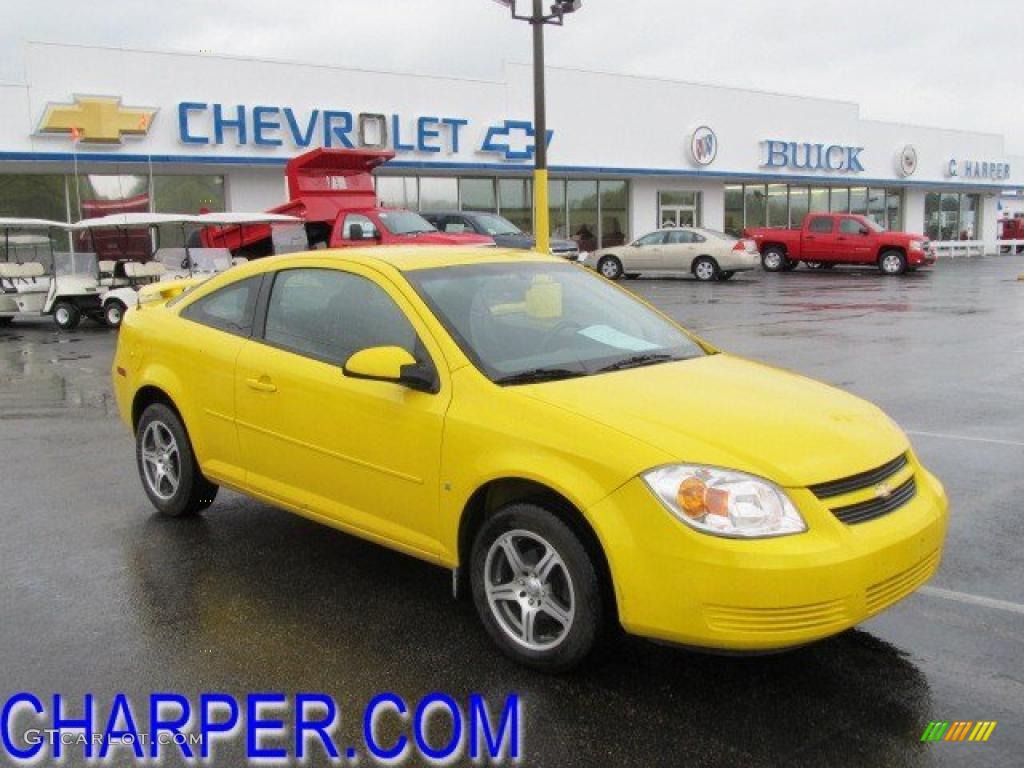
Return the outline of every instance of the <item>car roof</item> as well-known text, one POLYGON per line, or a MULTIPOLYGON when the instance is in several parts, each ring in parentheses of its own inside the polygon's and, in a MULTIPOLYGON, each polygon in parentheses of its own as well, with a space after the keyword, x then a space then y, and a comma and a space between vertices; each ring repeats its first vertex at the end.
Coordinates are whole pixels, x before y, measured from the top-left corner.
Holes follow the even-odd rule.
POLYGON ((566 263, 564 258, 521 249, 476 247, 472 246, 423 246, 377 246, 362 248, 326 249, 261 258, 235 268, 235 270, 255 273, 286 267, 289 262, 301 258, 328 258, 373 267, 388 266, 402 272, 452 266, 462 266, 479 264, 514 263, 530 262, 535 263, 566 263))

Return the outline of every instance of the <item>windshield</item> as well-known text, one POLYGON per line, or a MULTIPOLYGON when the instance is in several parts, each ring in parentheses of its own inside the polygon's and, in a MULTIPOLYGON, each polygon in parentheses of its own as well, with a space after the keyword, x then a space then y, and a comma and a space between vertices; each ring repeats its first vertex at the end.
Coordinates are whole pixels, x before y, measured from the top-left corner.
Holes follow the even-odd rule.
POLYGON ((477 222, 487 235, 493 236, 498 235, 515 235, 522 234, 521 230, 505 218, 495 215, 478 215, 476 218, 477 222))
POLYGON ((379 218, 389 232, 399 235, 407 235, 437 232, 436 228, 420 215, 409 211, 389 211, 380 214, 379 218))
POLYGON ((702 356, 706 353, 685 333, 634 298, 575 265, 543 263, 502 263, 452 266, 406 273, 407 277, 467 355, 489 379, 503 385, 590 375, 618 369, 702 356))

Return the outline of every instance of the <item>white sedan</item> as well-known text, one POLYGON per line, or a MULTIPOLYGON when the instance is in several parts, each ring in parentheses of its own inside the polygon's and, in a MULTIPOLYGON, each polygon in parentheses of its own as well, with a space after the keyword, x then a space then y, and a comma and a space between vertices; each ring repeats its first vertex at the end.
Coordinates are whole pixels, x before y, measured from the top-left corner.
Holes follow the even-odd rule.
POLYGON ((756 269, 760 264, 760 256, 753 240, 738 238, 707 228, 663 228, 645 235, 626 245, 595 250, 582 258, 583 263, 609 279, 616 280, 623 276, 631 278, 645 272, 671 272, 691 274, 701 281, 729 280, 736 272, 756 269))

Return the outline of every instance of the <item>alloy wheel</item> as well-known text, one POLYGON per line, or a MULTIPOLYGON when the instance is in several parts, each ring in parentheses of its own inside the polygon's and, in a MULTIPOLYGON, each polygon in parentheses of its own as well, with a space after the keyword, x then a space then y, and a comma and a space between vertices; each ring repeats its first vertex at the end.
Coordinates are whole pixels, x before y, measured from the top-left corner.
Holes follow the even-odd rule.
POLYGON ((159 498, 166 501, 173 498, 178 489, 181 473, 181 459, 177 442, 167 425, 159 421, 153 421, 145 429, 142 441, 142 455, 145 480, 150 490, 159 498))
POLYGON ((571 577, 564 561, 552 545, 536 533, 518 529, 505 532, 492 543, 487 554, 484 570, 484 588, 490 610, 502 631, 517 644, 531 651, 546 651, 556 647, 565 640, 572 627, 575 614, 575 595, 571 577))

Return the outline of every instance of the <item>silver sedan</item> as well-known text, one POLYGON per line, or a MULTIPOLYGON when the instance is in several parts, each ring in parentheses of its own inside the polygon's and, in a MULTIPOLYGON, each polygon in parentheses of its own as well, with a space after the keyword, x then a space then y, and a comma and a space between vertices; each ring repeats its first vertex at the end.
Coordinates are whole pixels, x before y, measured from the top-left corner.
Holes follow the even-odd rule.
POLYGON ((583 263, 609 279, 615 280, 623 276, 632 277, 648 272, 672 272, 690 274, 702 281, 729 280, 736 272, 756 269, 760 264, 760 256, 753 240, 735 238, 719 231, 700 228, 668 228, 649 233, 626 245, 602 249, 586 254, 583 263))

